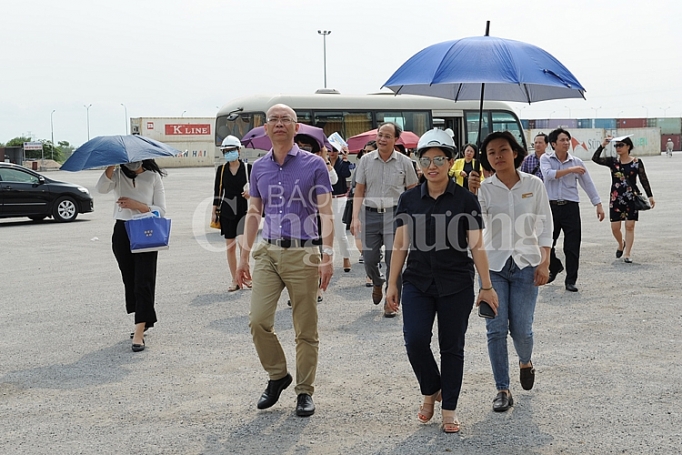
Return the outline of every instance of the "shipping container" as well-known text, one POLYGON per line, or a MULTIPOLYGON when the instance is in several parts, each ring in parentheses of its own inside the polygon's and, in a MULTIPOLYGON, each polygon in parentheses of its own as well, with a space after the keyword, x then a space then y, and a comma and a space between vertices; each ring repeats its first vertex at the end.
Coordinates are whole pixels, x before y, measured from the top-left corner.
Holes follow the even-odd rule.
POLYGON ((612 129, 616 129, 617 127, 617 123, 616 119, 597 118, 596 120, 595 118, 595 128, 612 129))
POLYGON ((549 128, 549 123, 548 119, 536 119, 535 121, 535 125, 534 125, 536 129, 545 129, 549 128))
POLYGON ((528 128, 523 127, 525 128, 523 129, 531 129, 535 128, 536 119, 529 119, 528 122, 528 128))
POLYGON ((659 128, 627 128, 616 130, 614 135, 612 131, 610 133, 614 136, 624 136, 629 135, 634 145, 633 156, 660 155, 660 146, 661 136, 659 128))
POLYGON ((561 127, 562 128, 576 128, 578 127, 577 123, 577 119, 548 119, 548 127, 553 129, 561 127))
POLYGON ((646 128, 648 123, 646 118, 624 118, 620 119, 617 119, 617 128, 646 128))
POLYGON ((213 131, 215 123, 215 117, 142 117, 130 119, 131 129, 132 134, 138 134, 164 143, 178 150, 179 154, 172 158, 157 158, 157 163, 163 167, 211 166, 217 158, 217 149, 215 145, 213 131))
POLYGON ((668 138, 672 139, 674 146, 673 150, 677 151, 682 150, 682 135, 678 134, 661 134, 661 152, 666 151, 666 145, 668 138))
POLYGON ((655 125, 661 129, 661 135, 665 134, 678 135, 682 134, 682 118, 659 118, 654 120, 656 121, 655 125))
POLYGON ((578 119, 577 122, 577 127, 582 129, 583 128, 592 128, 593 123, 593 119, 589 118, 591 119, 578 119))

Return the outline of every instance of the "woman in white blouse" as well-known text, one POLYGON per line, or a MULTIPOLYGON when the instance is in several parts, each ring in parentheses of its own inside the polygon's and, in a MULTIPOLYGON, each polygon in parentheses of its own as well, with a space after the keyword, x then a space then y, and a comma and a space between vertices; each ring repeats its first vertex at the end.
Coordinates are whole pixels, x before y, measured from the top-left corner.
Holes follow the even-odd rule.
POLYGON ((510 391, 509 368, 507 348, 507 333, 511 335, 519 361, 521 386, 527 391, 533 388, 535 371, 531 359, 533 347, 533 335, 532 326, 539 285, 546 284, 549 274, 549 260, 552 241, 552 217, 547 193, 543 182, 537 177, 518 171, 527 151, 518 143, 511 133, 505 131, 489 134, 481 145, 481 165, 485 170, 494 172, 492 177, 482 182, 475 178, 470 180, 470 189, 477 189, 485 226, 484 235, 492 283, 499 299, 497 317, 486 320, 489 355, 498 393, 493 402, 493 411, 504 412, 514 404, 510 391))
POLYGON ((158 321, 154 307, 157 258, 158 252, 131 253, 130 242, 125 227, 125 221, 140 213, 153 212, 163 217, 166 211, 165 192, 161 177, 166 175, 152 159, 142 161, 107 167, 97 183, 98 193, 107 193, 114 191, 116 198, 114 213, 115 224, 112 239, 112 248, 122 275, 125 291, 126 310, 128 314, 135 313, 135 329, 131 335, 133 352, 139 352, 145 349, 144 332, 158 321))

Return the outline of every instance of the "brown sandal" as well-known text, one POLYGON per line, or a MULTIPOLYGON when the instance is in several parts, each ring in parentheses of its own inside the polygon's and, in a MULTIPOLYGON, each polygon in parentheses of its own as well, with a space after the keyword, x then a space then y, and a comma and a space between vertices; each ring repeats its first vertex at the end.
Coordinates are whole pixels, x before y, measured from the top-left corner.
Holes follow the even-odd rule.
POLYGON ((433 416, 434 412, 434 408, 435 402, 440 402, 442 398, 440 389, 439 391, 432 395, 425 395, 424 399, 417 416, 421 423, 425 423, 429 422, 433 416))
POLYGON ((446 433, 458 433, 460 430, 460 423, 456 415, 456 411, 442 410, 442 422, 441 429, 446 433))

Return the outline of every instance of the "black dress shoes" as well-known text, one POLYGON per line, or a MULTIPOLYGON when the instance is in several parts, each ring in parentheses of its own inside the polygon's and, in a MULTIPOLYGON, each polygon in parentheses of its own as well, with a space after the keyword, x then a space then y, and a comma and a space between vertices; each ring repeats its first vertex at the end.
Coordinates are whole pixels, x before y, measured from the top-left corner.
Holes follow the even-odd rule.
POLYGON ((496 412, 506 412, 509 408, 513 406, 513 399, 510 392, 500 391, 497 395, 493 402, 493 410, 496 412))
POLYGON ((550 271, 547 283, 546 284, 553 282, 558 274, 564 271, 564 269, 563 265, 555 272, 550 271))
POLYGON ((315 411, 315 406, 311 395, 304 393, 300 393, 297 398, 296 415, 301 417, 305 417, 313 415, 315 411))
POLYGON ((574 292, 578 292, 578 288, 573 284, 569 283, 566 283, 565 287, 567 291, 574 292))
POLYGON ((140 352, 144 350, 145 348, 145 344, 144 339, 142 343, 143 344, 139 344, 133 343, 132 346, 132 351, 135 352, 140 352))
POLYGON ((526 367, 520 368, 520 381, 521 385, 524 390, 531 390, 534 384, 535 370, 532 364, 530 367, 526 367))
POLYGON ((282 391, 288 387, 292 381, 292 377, 288 372, 286 376, 278 380, 269 380, 266 388, 259 400, 257 404, 257 409, 266 409, 274 405, 278 401, 282 391))

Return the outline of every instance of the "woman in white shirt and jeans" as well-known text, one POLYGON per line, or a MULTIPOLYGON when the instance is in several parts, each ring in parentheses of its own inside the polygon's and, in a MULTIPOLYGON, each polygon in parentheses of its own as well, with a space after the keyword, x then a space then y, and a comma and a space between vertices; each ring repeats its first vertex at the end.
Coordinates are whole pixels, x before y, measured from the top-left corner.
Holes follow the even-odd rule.
POLYGON ((550 251, 552 244, 552 215, 545 186, 538 177, 518 171, 527 151, 521 147, 510 132, 492 132, 481 145, 481 166, 488 171, 494 171, 494 175, 482 183, 476 178, 470 180, 471 190, 477 189, 485 226, 484 235, 489 262, 491 280, 499 299, 496 318, 486 320, 489 355, 498 393, 493 402, 493 411, 502 412, 508 410, 513 404, 510 388, 507 342, 507 333, 511 334, 519 360, 521 385, 526 391, 533 388, 535 370, 532 364, 533 336, 532 327, 538 288, 548 281, 550 251))
POLYGON ((154 307, 157 257, 158 252, 131 253, 130 242, 125 227, 125 221, 132 219, 134 215, 153 211, 163 217, 166 211, 165 192, 161 177, 166 175, 153 160, 142 161, 107 167, 97 183, 98 193, 107 193, 114 191, 116 198, 116 204, 114 208, 114 217, 116 221, 112 237, 112 248, 121 273, 125 289, 126 310, 128 314, 135 313, 135 329, 132 335, 132 351, 137 352, 145 349, 144 333, 148 328, 153 327, 157 319, 154 307))

